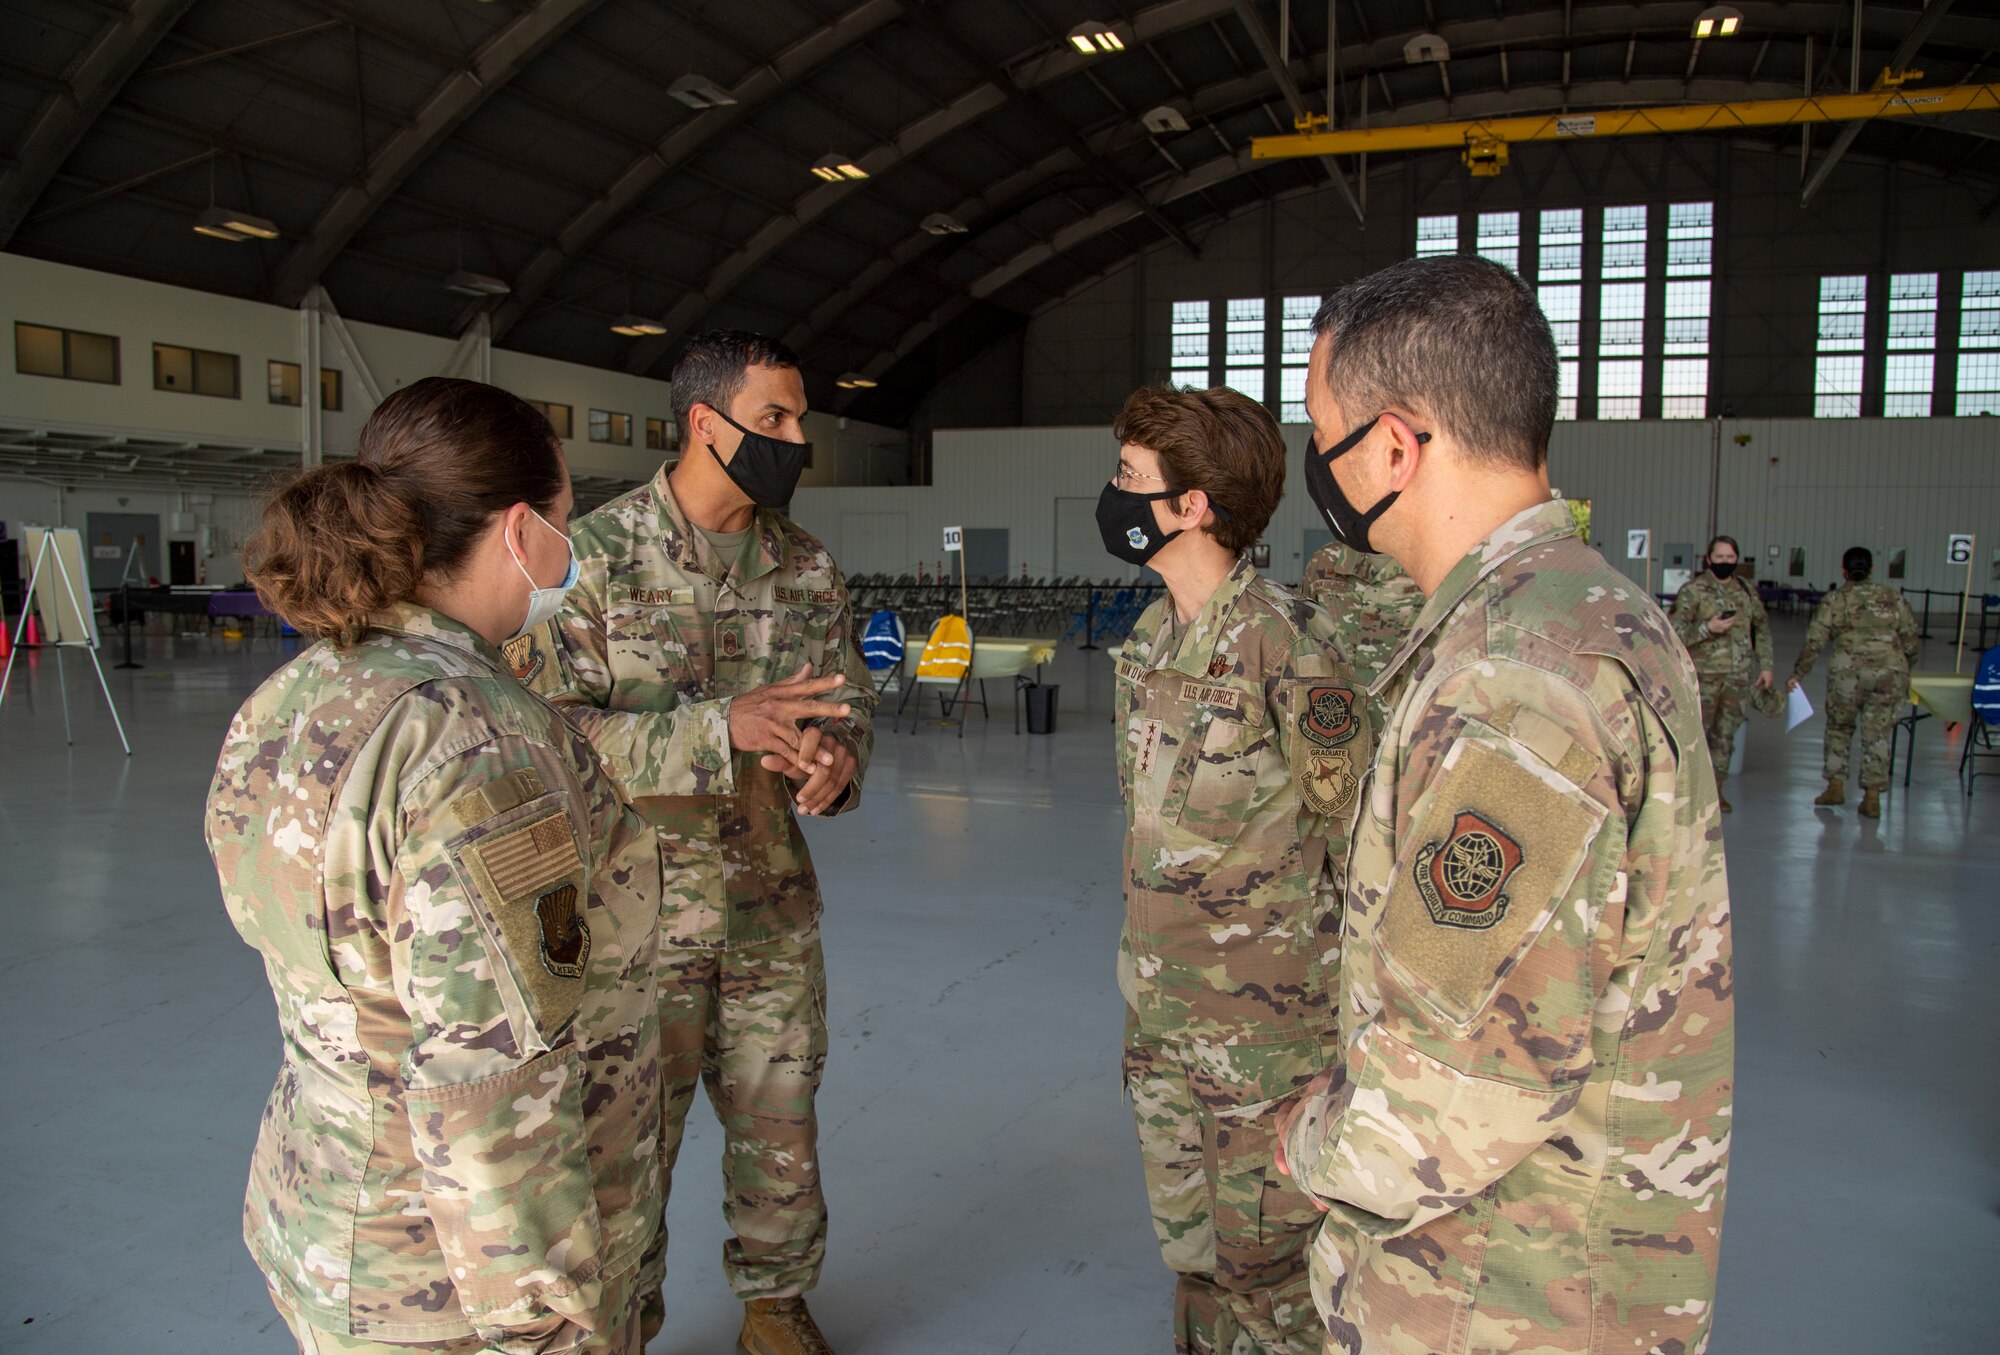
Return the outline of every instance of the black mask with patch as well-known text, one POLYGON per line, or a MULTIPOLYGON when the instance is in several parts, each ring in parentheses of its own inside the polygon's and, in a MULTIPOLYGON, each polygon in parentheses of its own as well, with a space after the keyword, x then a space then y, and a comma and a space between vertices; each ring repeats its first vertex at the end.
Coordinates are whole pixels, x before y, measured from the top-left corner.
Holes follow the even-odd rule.
POLYGON ((789 505, 812 450, 811 442, 792 443, 754 432, 744 427, 717 408, 714 413, 743 435, 732 460, 723 461, 712 442, 707 445, 708 450, 740 490, 757 505, 781 510, 789 505))
POLYGON ((1145 566, 1181 531, 1161 532, 1151 506, 1154 502, 1175 497, 1181 491, 1169 490, 1148 495, 1126 490, 1109 481, 1101 492, 1096 511, 1096 518, 1104 548, 1117 559, 1136 566, 1145 566))
POLYGON ((1710 566, 1711 571, 1719 580, 1729 580, 1734 574, 1738 565, 1738 561, 1719 562, 1711 561, 1710 566))
MULTIPOLYGON (((1352 450, 1380 420, 1378 415, 1346 436, 1324 453, 1319 451, 1315 435, 1308 439, 1305 455, 1304 474, 1308 495, 1321 512, 1335 538, 1352 549, 1369 554, 1379 553, 1370 544, 1370 529, 1399 497, 1400 491, 1390 491, 1365 512, 1357 508, 1341 488, 1331 469, 1332 461, 1352 450)), ((1415 434, 1419 446, 1430 441, 1430 433, 1415 434)))

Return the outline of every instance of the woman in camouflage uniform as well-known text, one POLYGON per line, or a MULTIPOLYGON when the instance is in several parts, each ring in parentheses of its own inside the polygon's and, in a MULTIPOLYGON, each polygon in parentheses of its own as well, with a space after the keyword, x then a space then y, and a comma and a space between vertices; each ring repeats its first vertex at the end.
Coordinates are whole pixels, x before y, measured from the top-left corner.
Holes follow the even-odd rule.
POLYGON ((1264 407, 1224 387, 1202 393, 1148 387, 1132 395, 1113 429, 1121 445, 1119 473, 1101 495, 1098 518, 1107 548, 1120 559, 1158 569, 1170 594, 1143 614, 1115 663, 1119 782, 1128 817, 1124 872, 1126 912, 1117 976, 1128 1005, 1125 1066, 1160 1250, 1177 1277, 1176 1348, 1201 1355, 1315 1355, 1322 1339, 1308 1285, 1308 1250, 1319 1216, 1310 1198, 1272 1169, 1274 1121, 1293 1093, 1338 1056, 1335 1001, 1339 923, 1335 879, 1371 746, 1367 698, 1336 646, 1333 620, 1320 607, 1260 577, 1246 557, 1283 493, 1285 446, 1264 407))
POLYGON ((1738 574, 1739 548, 1733 537, 1716 536, 1709 545, 1705 569, 1680 589, 1673 601, 1670 618, 1676 632, 1689 653, 1698 676, 1703 724, 1712 760, 1720 810, 1730 813, 1732 806, 1720 792, 1733 758, 1736 736, 1746 718, 1746 706, 1773 692, 1773 660, 1768 615, 1755 590, 1738 574))
POLYGON ((319 642, 293 657, 246 702, 230 727, 210 795, 205 828, 233 924, 262 956, 278 1008, 284 1058, 255 1149, 245 1213, 245 1239, 303 1353, 582 1351, 638 1355, 634 1273, 659 1217, 656 961, 658 867, 650 833, 626 806, 581 736, 512 678, 498 646, 553 611, 576 570, 564 530, 572 499, 561 448, 545 418, 516 397, 480 383, 429 379, 390 395, 365 426, 357 460, 308 472, 272 498, 248 555, 248 574, 269 606, 319 642))
POLYGON ((1909 702, 1910 668, 1921 648, 1914 615, 1899 590, 1871 581, 1873 555, 1867 548, 1856 546, 1843 554, 1844 584, 1826 595, 1815 609, 1787 691, 1797 689, 1823 650, 1829 652, 1823 770, 1828 784, 1814 803, 1820 806, 1843 805, 1849 751, 1858 723, 1861 736, 1861 816, 1880 818, 1879 793, 1889 788, 1891 735, 1897 716, 1909 702))

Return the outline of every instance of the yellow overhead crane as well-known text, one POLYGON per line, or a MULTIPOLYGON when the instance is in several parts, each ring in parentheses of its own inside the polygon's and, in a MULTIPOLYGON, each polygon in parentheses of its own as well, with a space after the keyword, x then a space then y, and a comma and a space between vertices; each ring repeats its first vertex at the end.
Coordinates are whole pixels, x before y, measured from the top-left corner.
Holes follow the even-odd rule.
POLYGON ((1905 90, 1902 85, 1922 72, 1884 72, 1877 89, 1868 92, 1797 98, 1588 111, 1327 131, 1323 115, 1303 118, 1298 133, 1254 138, 1252 157, 1259 160, 1457 147, 1473 176, 1494 176, 1508 163, 1508 144, 1533 141, 1591 140, 1605 137, 1738 130, 2000 109, 2000 83, 1905 90))

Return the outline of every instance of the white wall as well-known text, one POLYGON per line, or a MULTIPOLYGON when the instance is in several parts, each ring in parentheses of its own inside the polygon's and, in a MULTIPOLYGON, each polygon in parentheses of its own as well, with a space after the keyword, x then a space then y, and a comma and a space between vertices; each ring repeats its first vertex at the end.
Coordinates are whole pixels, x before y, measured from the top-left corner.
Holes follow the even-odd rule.
MULTIPOLYGON (((0 416, 60 430, 155 438, 218 439, 295 452, 303 446, 303 410, 267 402, 267 361, 300 362, 303 333, 298 312, 260 303, 0 253, 0 403, 0 416), (119 336, 122 381, 116 386, 19 374, 12 353, 15 320, 119 336), (241 397, 233 400, 154 390, 151 347, 156 341, 238 354, 241 397)), ((493 381, 525 398, 571 405, 574 436, 565 443, 573 473, 639 481, 651 476, 664 455, 643 446, 646 418, 671 419, 671 387, 662 381, 496 348, 491 357, 493 381), (633 415, 633 447, 589 442, 588 411, 594 407, 633 415)), ((195 512, 198 527, 217 527, 218 559, 210 563, 211 581, 239 573, 232 557, 256 521, 256 496, 215 492, 188 501, 171 491, 84 486, 66 491, 0 471, 0 523, 66 523, 82 528, 88 511, 195 512)), ((833 484, 843 479, 886 478, 907 463, 907 439, 900 431, 816 413, 806 423, 817 453, 803 484, 833 484)), ((350 321, 347 329, 384 393, 445 369, 456 345, 450 339, 350 321)), ((330 324, 321 325, 321 366, 343 370, 344 408, 323 415, 323 447, 329 456, 350 456, 372 407, 330 324)))
MULTIPOLYGON (((1723 420, 1717 523, 1759 561, 1758 575, 1782 580, 1792 546, 1805 547, 1808 580, 1823 585, 1837 576, 1840 552, 1857 543, 1876 551, 1880 578, 1894 545, 1909 549, 1908 588, 1956 589, 1964 580, 1943 563, 1948 533, 1978 532, 1982 563, 2000 546, 2000 419, 1926 420, 1723 420), (1781 548, 1775 571, 1765 553, 1772 544, 1781 548)), ((940 559, 943 526, 1010 528, 1014 572, 1121 574, 1108 555, 1083 563, 1056 558, 1057 499, 1094 499, 1115 466, 1116 450, 1106 427, 938 431, 933 449, 935 487, 911 489, 836 488, 801 491, 794 514, 841 558, 865 561, 859 568, 888 569, 873 541, 847 540, 846 524, 880 535, 872 514, 899 514, 907 524, 908 570, 940 559)), ((1568 495, 1593 500, 1593 538, 1637 580, 1645 566, 1623 560, 1626 528, 1650 527, 1658 550, 1670 541, 1705 545, 1713 426, 1705 422, 1558 424, 1551 449, 1552 481, 1568 495)), ((1273 546, 1271 576, 1292 582, 1302 575, 1306 532, 1324 528, 1296 472, 1307 429, 1291 425, 1283 429, 1292 460, 1287 493, 1264 538, 1273 546)), ((1974 585, 1995 591, 1991 564, 1981 563, 1974 585)))

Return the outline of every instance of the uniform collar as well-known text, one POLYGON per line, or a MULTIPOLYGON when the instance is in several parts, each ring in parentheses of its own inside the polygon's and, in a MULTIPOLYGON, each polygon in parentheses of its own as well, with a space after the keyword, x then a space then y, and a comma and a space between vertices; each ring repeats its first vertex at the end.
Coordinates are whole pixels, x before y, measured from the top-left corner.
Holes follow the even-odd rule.
MULTIPOLYGON (((1212 660, 1228 630, 1234 612, 1245 592, 1258 575, 1246 556, 1240 558, 1191 623, 1183 631, 1175 653, 1162 662, 1158 650, 1172 632, 1171 624, 1164 625, 1152 639, 1147 662, 1156 669, 1167 669, 1198 678, 1208 677, 1212 660)), ((1170 592, 1165 600, 1167 622, 1174 620, 1173 601, 1170 592)))
POLYGON ((372 615, 369 622, 370 629, 436 642, 482 659, 497 669, 508 670, 500 651, 483 637, 463 623, 442 613, 415 603, 397 603, 372 615))
MULTIPOLYGON (((697 541, 698 531, 687 519, 674 494, 669 481, 670 462, 658 468, 651 483, 663 529, 663 545, 676 566, 686 572, 703 573, 697 541)), ((731 582, 739 584, 751 583, 778 568, 782 558, 779 518, 773 511, 759 505, 753 507, 752 531, 756 534, 757 552, 745 571, 731 582)))
POLYGON ((1397 677, 1404 666, 1443 622, 1485 578, 1527 550, 1576 533, 1576 524, 1564 500, 1556 498, 1527 508, 1507 520, 1474 547, 1452 568, 1420 613, 1415 626, 1371 686, 1371 694, 1380 695, 1397 677))

